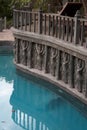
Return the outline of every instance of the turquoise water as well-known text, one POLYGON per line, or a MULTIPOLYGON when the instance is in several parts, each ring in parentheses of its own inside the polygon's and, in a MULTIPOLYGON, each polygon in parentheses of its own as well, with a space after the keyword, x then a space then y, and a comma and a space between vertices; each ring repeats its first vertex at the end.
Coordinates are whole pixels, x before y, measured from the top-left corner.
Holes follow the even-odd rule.
POLYGON ((74 106, 68 101, 59 95, 55 93, 48 89, 46 89, 44 85, 42 86, 40 82, 37 82, 40 80, 36 80, 36 82, 32 82, 34 81, 27 78, 26 78, 17 73, 13 64, 13 56, 10 54, 0 54, 0 130, 87 130, 87 119, 84 111, 79 111, 79 109, 74 106))

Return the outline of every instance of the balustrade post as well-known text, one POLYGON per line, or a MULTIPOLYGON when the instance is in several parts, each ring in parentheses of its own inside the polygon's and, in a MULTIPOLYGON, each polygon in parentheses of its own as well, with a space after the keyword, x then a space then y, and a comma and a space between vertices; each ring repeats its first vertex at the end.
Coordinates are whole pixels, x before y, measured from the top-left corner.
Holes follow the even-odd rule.
POLYGON ((75 46, 77 44, 79 44, 80 31, 80 23, 79 18, 81 17, 80 12, 81 11, 77 10, 74 20, 75 21, 74 30, 74 42, 75 46))
POLYGON ((48 61, 47 57, 48 49, 47 51, 47 46, 45 46, 45 51, 44 64, 44 72, 47 73, 47 59, 48 61))
POLYGON ((70 70, 69 79, 70 87, 73 88, 74 88, 74 56, 70 55, 70 70))
POLYGON ((41 34, 42 34, 42 22, 43 24, 42 20, 43 16, 42 13, 42 9, 40 7, 38 14, 38 33, 41 34))
POLYGON ((83 91, 84 96, 87 97, 87 60, 86 58, 85 65, 85 82, 84 86, 83 91))
POLYGON ((15 39, 15 46, 14 51, 15 59, 16 63, 19 63, 19 39, 15 39))
POLYGON ((58 50, 57 63, 56 75, 56 79, 59 80, 61 79, 60 73, 61 69, 60 70, 61 66, 61 52, 62 51, 58 50))

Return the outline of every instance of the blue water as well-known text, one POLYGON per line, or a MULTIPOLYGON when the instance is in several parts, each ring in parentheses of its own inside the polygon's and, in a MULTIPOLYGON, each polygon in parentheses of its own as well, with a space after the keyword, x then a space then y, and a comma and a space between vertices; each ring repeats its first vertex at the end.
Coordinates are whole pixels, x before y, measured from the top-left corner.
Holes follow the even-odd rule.
POLYGON ((10 54, 0 54, 0 130, 87 130, 87 120, 86 116, 84 116, 83 112, 79 111, 78 108, 74 107, 71 103, 59 95, 46 88, 42 85, 40 83, 34 82, 23 76, 22 76, 16 72, 15 67, 13 63, 13 56, 10 54))

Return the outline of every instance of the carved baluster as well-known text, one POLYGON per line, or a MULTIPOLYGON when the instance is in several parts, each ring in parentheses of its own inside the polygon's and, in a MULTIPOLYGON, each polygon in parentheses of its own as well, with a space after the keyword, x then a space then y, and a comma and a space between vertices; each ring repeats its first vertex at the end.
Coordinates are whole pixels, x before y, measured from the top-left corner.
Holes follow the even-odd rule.
POLYGON ((47 60, 48 58, 47 57, 48 49, 46 45, 45 46, 45 50, 44 63, 44 72, 47 73, 47 60))
POLYGON ((15 43, 16 41, 16 63, 20 63, 20 44, 21 40, 20 39, 16 39, 15 43))
POLYGON ((85 66, 85 63, 80 59, 78 59, 77 70, 76 79, 77 77, 77 90, 80 92, 82 92, 82 88, 83 78, 82 73, 85 66))
POLYGON ((85 81, 83 91, 84 96, 87 97, 87 58, 85 61, 85 81))
POLYGON ((45 13, 44 18, 44 34, 46 34, 47 26, 47 17, 45 13))
POLYGON ((56 72, 56 76, 57 80, 60 80, 61 78, 61 71, 60 73, 61 69, 61 52, 62 51, 58 50, 57 59, 57 65, 56 72))
POLYGON ((42 59, 43 61, 42 56, 44 53, 44 49, 43 45, 37 44, 36 43, 36 47, 37 57, 37 68, 40 70, 42 70, 42 59))
POLYGON ((50 67, 51 70, 50 71, 53 76, 55 76, 56 65, 56 61, 57 53, 58 53, 56 49, 52 48, 51 49, 51 55, 52 53, 51 58, 51 69, 50 67))
POLYGON ((42 68, 44 71, 44 63, 45 51, 45 46, 43 44, 42 49, 41 58, 42 60, 41 65, 42 63, 42 68))
POLYGON ((37 64, 36 68, 39 69, 40 69, 40 65, 39 67, 40 63, 40 47, 37 43, 36 46, 37 58, 36 56, 37 63, 35 64, 37 64))
POLYGON ((27 64, 28 68, 32 68, 31 59, 32 53, 31 55, 32 47, 32 42, 30 42, 28 43, 27 54, 27 64))
POLYGON ((57 38, 58 36, 58 16, 56 16, 55 24, 56 28, 55 29, 55 34, 57 38))
POLYGON ((62 20, 62 38, 64 41, 65 31, 65 16, 62 20))
POLYGON ((70 26, 70 40, 71 44, 73 40, 73 29, 74 23, 73 19, 71 19, 70 26))
POLYGON ((15 38, 14 47, 14 51, 13 49, 14 55, 14 61, 17 62, 18 60, 17 61, 18 54, 17 56, 18 50, 18 39, 15 38))
POLYGON ((48 19, 48 34, 50 37, 51 29, 51 16, 49 14, 48 19))
POLYGON ((36 59, 37 55, 36 50, 36 45, 33 41, 32 43, 31 52, 31 66, 32 68, 36 68, 36 59))
POLYGON ((70 70, 69 79, 70 87, 73 88, 74 88, 74 56, 70 55, 70 70))
POLYGON ((61 17, 59 17, 59 29, 58 27, 59 31, 58 30, 59 34, 58 32, 58 38, 61 39, 61 35, 62 31, 61 27, 62 23, 61 17))
POLYGON ((63 62, 63 74, 62 78, 65 83, 68 83, 68 66, 70 58, 69 59, 69 54, 65 53, 64 52, 63 59, 64 57, 63 62))
POLYGON ((52 19, 52 36, 54 36, 55 32, 55 18, 53 14, 52 19))
POLYGON ((69 29, 70 27, 69 22, 69 18, 67 18, 66 25, 66 41, 70 40, 69 39, 69 29))
POLYGON ((21 51, 22 49, 21 54, 21 63, 24 65, 26 65, 26 50, 28 47, 28 42, 27 45, 25 41, 24 41, 22 42, 21 43, 21 51))

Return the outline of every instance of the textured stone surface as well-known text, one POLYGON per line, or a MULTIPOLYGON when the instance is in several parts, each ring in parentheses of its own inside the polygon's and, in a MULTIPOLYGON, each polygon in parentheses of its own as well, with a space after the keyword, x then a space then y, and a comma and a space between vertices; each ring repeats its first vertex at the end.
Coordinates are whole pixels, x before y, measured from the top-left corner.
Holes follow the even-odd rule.
POLYGON ((87 83, 86 79, 87 71, 85 71, 87 66, 86 64, 87 62, 87 52, 86 48, 80 47, 73 44, 64 43, 64 42, 52 37, 47 36, 33 33, 24 32, 19 30, 13 29, 14 36, 16 40, 16 44, 15 49, 17 53, 15 53, 17 58, 15 58, 15 63, 18 67, 18 69, 22 69, 23 66, 23 72, 29 71, 27 72, 31 74, 31 73, 36 75, 36 74, 49 81, 53 81, 51 82, 54 83, 58 86, 62 86, 64 90, 68 91, 71 94, 80 99, 81 97, 82 99, 81 100, 85 102, 86 100, 87 94, 87 83), (35 72, 33 71, 34 69, 35 71, 35 72))

